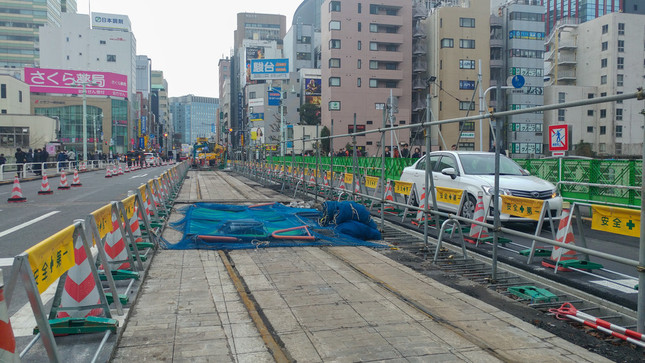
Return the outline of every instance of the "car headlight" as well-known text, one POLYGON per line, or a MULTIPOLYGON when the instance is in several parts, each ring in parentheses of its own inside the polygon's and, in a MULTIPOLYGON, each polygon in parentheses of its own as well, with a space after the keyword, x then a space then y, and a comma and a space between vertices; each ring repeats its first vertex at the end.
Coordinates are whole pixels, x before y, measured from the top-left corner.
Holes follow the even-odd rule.
MULTIPOLYGON (((485 194, 486 193, 488 195, 493 195, 494 193, 494 187, 490 186, 481 186, 485 194)), ((512 195, 508 189, 500 188, 499 190, 499 194, 502 195, 512 195)))
POLYGON ((556 189, 553 189, 552 193, 551 198, 555 198, 559 196, 560 196, 560 192, 558 188, 554 188, 556 189))

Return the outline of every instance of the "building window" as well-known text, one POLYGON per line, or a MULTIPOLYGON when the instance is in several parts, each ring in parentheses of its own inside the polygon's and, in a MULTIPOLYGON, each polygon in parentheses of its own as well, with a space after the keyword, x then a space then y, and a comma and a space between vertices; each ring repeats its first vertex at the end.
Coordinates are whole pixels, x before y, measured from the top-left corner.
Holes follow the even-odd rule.
POLYGON ((615 111, 616 115, 615 117, 616 121, 622 121, 623 119, 623 109, 621 108, 617 108, 615 111))
POLYGON ((475 49, 475 40, 473 39, 460 39, 460 48, 469 49, 475 49))
POLYGON ((357 79, 357 87, 361 87, 362 84, 361 79, 359 76, 357 79))
POLYGON ((592 93, 588 93, 588 99, 593 99, 594 98, 594 94, 592 93))
POLYGON ((622 125, 616 125, 615 128, 615 135, 617 138, 622 137, 623 127, 622 125))
POLYGON ((375 33, 379 32, 378 31, 378 25, 376 24, 370 24, 370 32, 375 33))
POLYGON ((329 43, 329 48, 332 49, 340 49, 341 47, 341 40, 337 39, 331 39, 329 43))
POLYGON ((566 102, 566 93, 564 92, 559 92, 558 95, 558 103, 562 103, 566 102))
POLYGON ((624 82, 624 75, 621 74, 617 74, 617 85, 618 87, 622 87, 624 82))
POLYGON ((603 51, 607 51, 608 49, 608 42, 606 41, 601 43, 601 50, 603 51))
POLYGON ((106 41, 104 40, 100 40, 100 45, 105 45, 106 43, 106 41))
POLYGON ((618 40, 618 42, 617 46, 618 52, 624 52, 624 47, 625 41, 623 40, 618 40))
POLYGON ((601 135, 605 135, 606 133, 606 126, 600 126, 599 129, 599 134, 601 135))
POLYGON ((6 84, 1 84, 0 87, 0 98, 5 99, 7 98, 7 88, 6 84))
POLYGON ((299 60, 311 60, 311 53, 303 52, 297 52, 296 55, 296 59, 299 60))
POLYGON ((475 106, 474 102, 466 101, 460 101, 459 104, 459 110, 475 110, 475 106))
POLYGON ((558 121, 565 121, 565 110, 563 109, 558 109, 558 121))
POLYGON ((622 143, 615 143, 615 154, 622 154, 622 143))
POLYGON ((116 55, 112 55, 108 54, 107 57, 107 62, 116 62, 116 55))
POLYGON ((605 109, 601 109, 600 112, 600 118, 606 118, 607 114, 607 110, 605 109))
POLYGON ((617 69, 624 69, 624 58, 622 57, 618 57, 617 60, 617 69))
POLYGON ((362 67, 362 61, 363 60, 359 59, 357 61, 357 69, 361 69, 362 67))
POLYGON ((357 43, 357 50, 361 50, 362 48, 362 42, 359 40, 357 43))
POLYGON ((360 3, 357 4, 358 6, 357 12, 360 14, 362 10, 362 4, 360 3))
POLYGON ((601 58, 601 68, 606 68, 607 66, 607 58, 603 58, 602 60, 601 58))
POLYGON ((618 23, 618 35, 625 35, 625 23, 618 23))
POLYGON ((594 127, 592 126, 587 126, 587 133, 593 133, 594 127))
POLYGON ((374 60, 370 60, 369 64, 369 68, 372 69, 378 69, 379 65, 379 62, 374 60))
POLYGON ((7 114, 7 110, 6 109, 2 109, 0 113, 5 114, 7 114))
POLYGON ((361 32, 362 30, 362 23, 360 22, 357 23, 357 28, 358 32, 361 32))
POLYGON ((600 92, 600 97, 606 97, 607 95, 607 93, 606 92, 602 92, 601 94, 600 92))
MULTIPOLYGON (((622 104, 623 102, 623 100, 617 100, 616 103, 618 104, 622 104)), ((623 94, 623 92, 618 91, 617 94, 623 94)))
POLYGON ((329 22, 329 30, 341 30, 341 25, 340 21, 333 20, 329 22))
POLYGON ((602 26, 602 34, 607 34, 608 32, 608 25, 606 24, 602 26))
POLYGON ((340 12, 341 10, 341 2, 339 1, 330 1, 329 7, 329 11, 332 12, 340 12))
POLYGON ((460 27, 476 28, 475 27, 475 19, 473 18, 460 18, 459 23, 460 21, 460 27))
POLYGON ((249 94, 249 99, 253 99, 256 98, 256 92, 254 91, 250 91, 249 94))
POLYGON ((462 69, 475 69, 475 60, 460 59, 459 64, 459 68, 462 69))
POLYGON ((378 87, 378 80, 376 79, 370 79, 369 82, 369 86, 370 88, 374 88, 378 87))
POLYGON ((376 42, 370 42, 369 45, 370 50, 373 51, 377 51, 378 49, 378 43, 376 42))
POLYGON ((453 48, 454 46, 454 39, 450 38, 443 38, 441 41, 441 48, 453 48))
POLYGON ((603 85, 607 83, 607 77, 606 75, 602 75, 601 78, 600 83, 603 84, 603 85))
POLYGON ((329 77, 329 86, 332 87, 338 87, 341 85, 341 81, 340 77, 329 77))
POLYGON ((18 91, 18 96, 20 104, 21 103, 23 102, 23 95, 22 91, 18 91))
POLYGON ((606 152, 606 143, 599 143, 599 152, 603 153, 606 152))
POLYGON ((587 110, 587 116, 588 116, 592 117, 594 113, 594 111, 592 110, 587 110))

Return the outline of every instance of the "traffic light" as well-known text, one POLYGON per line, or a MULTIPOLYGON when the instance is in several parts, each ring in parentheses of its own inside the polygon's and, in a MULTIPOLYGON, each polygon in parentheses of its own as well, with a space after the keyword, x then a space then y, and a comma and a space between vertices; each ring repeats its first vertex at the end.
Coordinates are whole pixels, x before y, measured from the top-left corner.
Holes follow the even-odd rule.
POLYGON ((228 131, 230 132, 228 133, 230 133, 234 132, 233 131, 232 127, 231 129, 230 127, 228 131))
POLYGON ((168 133, 166 131, 164 134, 164 137, 168 137, 168 133))

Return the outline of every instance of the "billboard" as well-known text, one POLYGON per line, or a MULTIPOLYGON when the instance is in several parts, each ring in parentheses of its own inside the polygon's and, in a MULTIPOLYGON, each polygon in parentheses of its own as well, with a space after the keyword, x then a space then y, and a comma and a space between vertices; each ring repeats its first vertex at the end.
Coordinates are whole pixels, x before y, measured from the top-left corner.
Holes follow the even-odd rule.
POLYGON ((289 60, 286 58, 282 58, 278 59, 252 59, 250 63, 250 76, 251 80, 272 79, 288 79, 289 75, 289 60))
POLYGON ((281 88, 273 87, 275 88, 270 88, 268 91, 268 106, 280 106, 281 88))
POLYGON ((127 76, 114 73, 104 72, 85 71, 24 67, 24 80, 30 87, 30 92, 54 93, 67 94, 82 94, 82 87, 74 84, 89 83, 93 83, 96 85, 86 85, 86 91, 88 95, 122 97, 124 98, 128 96, 127 76))
POLYGON ((305 103, 314 104, 320 106, 321 100, 321 78, 305 78, 305 103))
POLYGON ((93 12, 91 17, 92 21, 92 29, 106 29, 127 31, 131 31, 130 21, 127 15, 112 14, 100 13, 93 12))

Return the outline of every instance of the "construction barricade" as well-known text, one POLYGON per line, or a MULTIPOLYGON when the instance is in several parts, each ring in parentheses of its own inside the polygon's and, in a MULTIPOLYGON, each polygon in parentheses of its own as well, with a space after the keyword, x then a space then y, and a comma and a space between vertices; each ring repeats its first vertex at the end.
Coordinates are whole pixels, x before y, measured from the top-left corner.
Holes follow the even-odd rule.
MULTIPOLYGON (((107 263, 105 256, 99 248, 98 261, 95 261, 91 250, 92 244, 82 220, 78 220, 72 225, 62 230, 15 257, 13 265, 13 274, 7 288, 7 307, 11 305, 11 299, 18 279, 22 279, 37 325, 36 336, 21 355, 25 355, 38 339, 42 339, 46 351, 50 361, 57 362, 61 361, 54 335, 105 332, 103 343, 111 333, 115 333, 119 322, 112 318, 107 297, 102 288, 96 262, 107 263), (58 279, 58 284, 49 315, 45 311, 40 295, 58 279)), ((110 280, 110 288, 115 291, 114 281, 110 280)), ((117 310, 122 314, 121 306, 116 302, 117 310)), ((103 342, 97 352, 102 348, 103 342)))

